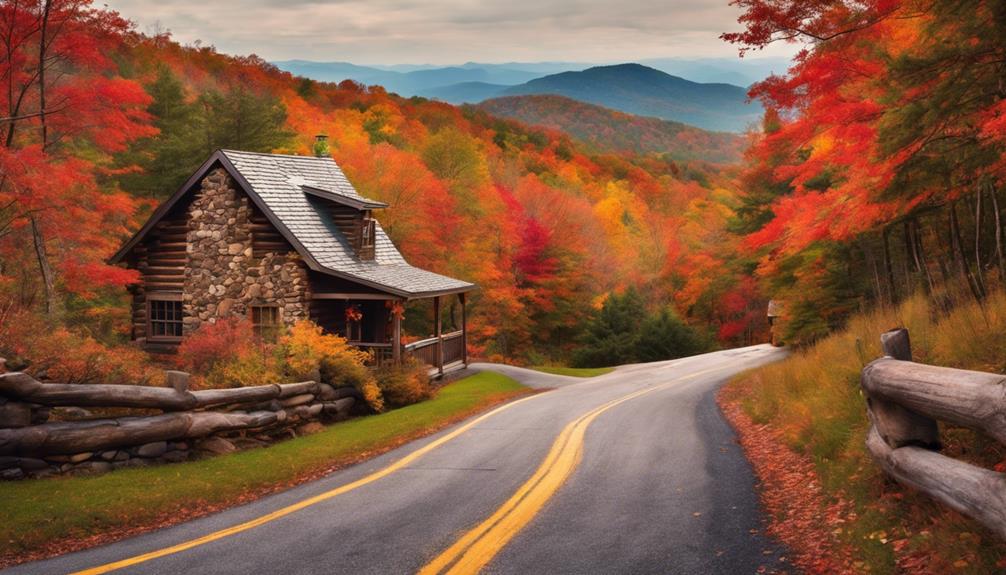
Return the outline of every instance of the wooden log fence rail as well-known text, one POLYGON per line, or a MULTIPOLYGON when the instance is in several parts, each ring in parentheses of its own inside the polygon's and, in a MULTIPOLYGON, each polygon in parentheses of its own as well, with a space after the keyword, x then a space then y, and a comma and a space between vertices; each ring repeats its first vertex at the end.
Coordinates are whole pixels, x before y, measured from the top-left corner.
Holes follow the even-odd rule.
POLYGON ((316 381, 237 388, 189 391, 187 373, 168 371, 166 387, 115 385, 86 385, 40 382, 25 373, 0 373, 0 478, 9 479, 69 472, 102 472, 118 467, 141 465, 157 461, 181 461, 202 453, 225 453, 243 447, 259 446, 277 438, 316 431, 319 419, 344 419, 361 398, 358 391, 350 387, 336 388, 316 381), (94 417, 85 408, 129 408, 143 410, 138 414, 119 417, 94 417), (56 421, 49 421, 56 412, 65 416, 56 421), (153 409, 162 412, 148 415, 153 409))
POLYGON ((901 483, 918 490, 985 525, 1001 537, 1006 538, 1006 475, 951 458, 940 453, 937 420, 978 430, 1002 443, 1006 443, 1006 376, 995 374, 913 363, 908 330, 898 329, 882 334, 881 339, 885 356, 870 363, 862 371, 861 384, 866 397, 871 426, 866 443, 870 455, 886 473, 901 483))

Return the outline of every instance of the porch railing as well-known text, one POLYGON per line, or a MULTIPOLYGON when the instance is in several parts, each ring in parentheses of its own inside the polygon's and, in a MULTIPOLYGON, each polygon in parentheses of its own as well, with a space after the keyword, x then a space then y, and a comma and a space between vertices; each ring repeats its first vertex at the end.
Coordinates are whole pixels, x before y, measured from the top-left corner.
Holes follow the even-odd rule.
MULTIPOLYGON (((465 360, 464 347, 464 333, 461 329, 438 337, 432 337, 402 345, 403 357, 413 357, 425 364, 438 369, 442 366, 446 366, 465 360)), ((350 342, 361 350, 373 353, 373 366, 383 366, 394 363, 394 351, 393 344, 388 343, 350 342)))
POLYGON ((411 343, 404 346, 405 353, 432 367, 438 368, 464 360, 464 332, 459 330, 437 337, 433 337, 411 343))
POLYGON ((378 367, 394 363, 394 353, 393 344, 389 343, 349 342, 354 346, 364 351, 370 352, 373 357, 372 365, 378 367))

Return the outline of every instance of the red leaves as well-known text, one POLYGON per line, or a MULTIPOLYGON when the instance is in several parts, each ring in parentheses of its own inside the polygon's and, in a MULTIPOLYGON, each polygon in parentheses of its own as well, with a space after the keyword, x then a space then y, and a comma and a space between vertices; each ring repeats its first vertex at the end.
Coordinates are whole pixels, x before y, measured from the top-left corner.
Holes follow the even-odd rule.
POLYGON ((840 499, 830 503, 822 487, 812 461, 789 450, 781 436, 766 425, 756 425, 740 406, 741 398, 724 390, 718 397, 720 407, 734 428, 760 482, 760 494, 767 516, 771 518, 767 532, 781 541, 792 551, 793 563, 804 572, 813 575, 855 574, 860 572, 854 562, 852 550, 837 537, 851 511, 851 505, 840 499))

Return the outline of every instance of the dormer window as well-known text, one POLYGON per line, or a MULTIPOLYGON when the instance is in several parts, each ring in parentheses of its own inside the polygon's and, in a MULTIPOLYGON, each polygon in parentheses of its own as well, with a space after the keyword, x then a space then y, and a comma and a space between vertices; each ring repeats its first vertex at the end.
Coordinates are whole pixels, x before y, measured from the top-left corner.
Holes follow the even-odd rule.
POLYGON ((376 222, 373 218, 367 217, 363 217, 361 225, 361 251, 367 249, 371 249, 375 246, 376 236, 376 222))

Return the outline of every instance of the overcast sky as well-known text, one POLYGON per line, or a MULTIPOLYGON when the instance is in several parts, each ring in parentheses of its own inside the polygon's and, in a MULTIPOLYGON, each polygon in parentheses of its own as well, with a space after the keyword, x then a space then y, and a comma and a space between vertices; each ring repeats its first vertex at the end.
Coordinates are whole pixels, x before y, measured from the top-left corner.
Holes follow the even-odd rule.
MULTIPOLYGON (((728 6, 728 0, 682 0, 659 2, 651 0, 295 0, 106 0, 108 6, 139 25, 140 31, 170 30, 177 41, 188 43, 198 40, 231 54, 256 54, 269 60, 302 59, 377 64, 542 61, 618 62, 660 57, 735 57, 737 50, 718 39, 720 33, 737 29, 738 8, 728 6)), ((789 56, 796 50, 782 46, 762 53, 766 56, 789 56)))

